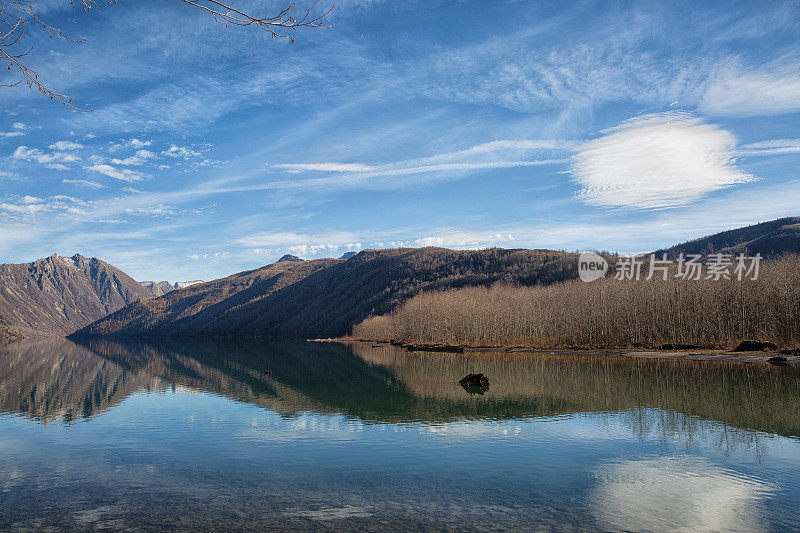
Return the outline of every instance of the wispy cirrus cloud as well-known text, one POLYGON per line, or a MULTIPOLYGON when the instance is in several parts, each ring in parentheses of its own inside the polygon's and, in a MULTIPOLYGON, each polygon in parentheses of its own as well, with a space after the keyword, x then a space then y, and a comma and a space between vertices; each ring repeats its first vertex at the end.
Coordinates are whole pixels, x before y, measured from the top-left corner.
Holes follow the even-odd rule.
POLYGON ((742 145, 736 152, 741 155, 754 155, 761 156, 772 155, 793 154, 800 153, 800 139, 777 139, 773 140, 763 141, 742 145))
POLYGON ((105 185, 90 180, 80 179, 62 179, 62 183, 75 185, 76 186, 93 188, 94 189, 100 189, 105 187, 105 185))
POLYGON ((96 165, 85 166, 85 170, 105 175, 119 181, 130 182, 140 181, 145 179, 149 176, 140 172, 129 169, 121 169, 108 164, 94 164, 96 165))
POLYGON ((800 111, 800 64, 749 70, 731 69, 710 82, 705 90, 699 105, 701 111, 710 115, 740 117, 747 117, 763 115, 779 115, 800 111))
POLYGON ((698 200, 709 193, 737 184, 756 180, 753 176, 736 168, 735 136, 718 126, 704 123, 699 117, 683 113, 666 113, 639 117, 605 131, 603 136, 585 143, 576 154, 571 171, 575 181, 582 187, 578 198, 591 205, 607 208, 619 208, 644 210, 682 207, 698 200))
POLYGON ((273 165, 273 168, 302 171, 338 172, 360 172, 372 170, 376 167, 363 164, 351 163, 353 164, 343 163, 289 163, 287 164, 279 164, 273 165))
MULTIPOLYGON (((290 171, 314 171, 339 174, 303 180, 280 181, 264 184, 265 188, 285 189, 327 186, 338 188, 353 188, 365 183, 374 185, 382 178, 391 178, 439 173, 442 179, 456 179, 466 172, 472 171, 546 165, 563 163, 569 160, 563 158, 564 154, 579 145, 575 141, 563 140, 520 139, 491 141, 453 152, 449 152, 408 160, 397 161, 376 165, 370 165, 358 163, 305 163, 277 164, 272 167, 290 171), (557 152, 557 157, 541 157, 541 152, 557 152), (532 154, 537 154, 533 159, 523 159, 532 154)), ((412 185, 412 182, 396 180, 385 185, 396 188, 412 185)))

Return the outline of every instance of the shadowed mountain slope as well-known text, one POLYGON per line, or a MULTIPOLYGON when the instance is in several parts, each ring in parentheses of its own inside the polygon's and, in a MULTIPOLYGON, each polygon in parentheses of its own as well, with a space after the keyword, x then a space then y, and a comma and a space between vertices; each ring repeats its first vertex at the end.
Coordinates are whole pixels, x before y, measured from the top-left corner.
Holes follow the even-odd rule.
POLYGON ((97 258, 86 258, 77 254, 68 258, 55 255, 29 263, 0 265, 0 337, 66 335, 140 298, 153 296, 152 292, 115 267, 97 258))
POLYGON ((787 217, 742 228, 727 231, 694 240, 658 251, 656 255, 660 256, 665 252, 671 257, 675 257, 680 254, 699 254, 720 253, 737 254, 744 253, 750 256, 760 253, 764 257, 772 257, 790 253, 800 253, 800 217, 787 217))
POLYGON ((348 333, 353 325, 370 315, 387 313, 418 292, 481 285, 487 286, 498 282, 527 285, 547 284, 576 277, 576 255, 545 250, 508 250, 500 249, 461 251, 436 248, 366 250, 347 260, 283 261, 261 268, 189 288, 157 298, 139 301, 79 331, 75 336, 139 336, 146 335, 179 336, 335 336, 348 333))

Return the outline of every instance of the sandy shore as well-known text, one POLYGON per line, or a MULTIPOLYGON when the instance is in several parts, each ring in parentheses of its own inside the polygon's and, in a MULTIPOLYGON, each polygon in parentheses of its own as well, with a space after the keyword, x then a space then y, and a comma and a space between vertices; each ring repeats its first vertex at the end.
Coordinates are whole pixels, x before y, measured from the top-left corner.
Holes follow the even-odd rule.
MULTIPOLYGON (((615 350, 611 349, 573 349, 541 350, 522 347, 479 347, 467 346, 461 347, 437 345, 416 346, 412 345, 398 345, 412 352, 419 351, 450 353, 496 353, 501 352, 506 353, 540 355, 602 355, 657 359, 683 359, 728 362, 738 362, 772 364, 769 359, 779 357, 786 359, 785 364, 800 364, 800 351, 796 350, 738 352, 722 350, 701 349, 691 350, 624 349, 615 350)), ((309 339, 309 342, 331 342, 345 344, 368 344, 375 347, 392 346, 390 342, 350 339, 309 339)))

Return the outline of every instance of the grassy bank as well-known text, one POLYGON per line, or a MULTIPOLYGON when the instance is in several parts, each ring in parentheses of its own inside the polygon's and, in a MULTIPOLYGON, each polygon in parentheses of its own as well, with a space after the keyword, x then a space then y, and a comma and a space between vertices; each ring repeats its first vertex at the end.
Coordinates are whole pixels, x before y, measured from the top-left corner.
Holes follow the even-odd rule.
POLYGON ((774 342, 780 346, 800 346, 800 256, 792 255, 762 264, 758 280, 703 280, 663 279, 657 276, 650 280, 622 281, 609 277, 590 283, 573 281, 542 287, 496 286, 488 288, 478 287, 423 293, 410 300, 392 314, 368 318, 354 328, 353 336, 358 338, 392 340, 410 343, 432 343, 479 346, 526 346, 545 349, 572 347, 659 347, 665 344, 697 345, 712 348, 731 348, 744 339, 756 339, 774 342))

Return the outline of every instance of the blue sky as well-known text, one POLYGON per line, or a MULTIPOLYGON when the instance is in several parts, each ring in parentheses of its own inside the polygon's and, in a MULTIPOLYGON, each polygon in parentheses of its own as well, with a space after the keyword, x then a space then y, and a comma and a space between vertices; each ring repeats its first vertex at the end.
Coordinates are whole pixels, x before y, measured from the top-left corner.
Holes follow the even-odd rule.
MULTIPOLYGON (((800 2, 741 3, 555 2, 420 2, 342 1, 329 17, 331 29, 298 31, 295 45, 248 28, 224 28, 196 9, 169 0, 122 0, 116 5, 102 4, 88 15, 65 0, 42 1, 45 19, 86 42, 78 44, 29 31, 34 49, 28 61, 49 85, 72 96, 91 113, 68 110, 25 88, 0 88, 0 262, 21 262, 52 254, 99 256, 139 279, 210 279, 266 264, 289 252, 305 258, 330 257, 365 248, 436 245, 454 248, 503 247, 645 251, 733 227, 800 213, 800 2)), ((282 2, 236 1, 255 12, 277 12, 282 2)), ((298 7, 324 12, 328 2, 298 0, 298 7)), ((3 82, 17 81, 10 71, 3 82)))

